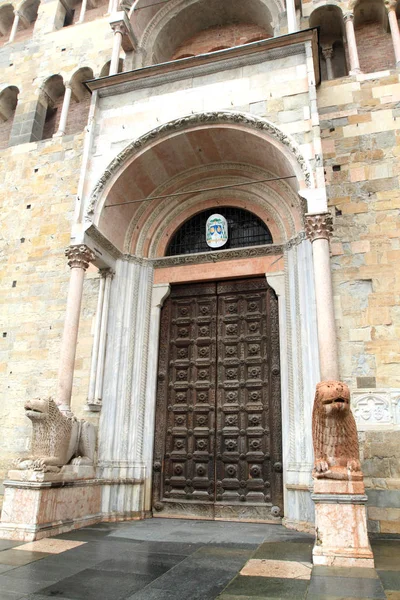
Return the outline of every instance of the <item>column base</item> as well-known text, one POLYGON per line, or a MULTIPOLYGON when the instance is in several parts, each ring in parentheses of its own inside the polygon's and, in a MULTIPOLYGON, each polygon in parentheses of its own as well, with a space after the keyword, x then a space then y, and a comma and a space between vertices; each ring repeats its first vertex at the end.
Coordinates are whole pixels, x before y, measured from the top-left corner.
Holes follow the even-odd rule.
POLYGON ((101 507, 101 487, 100 482, 95 476, 93 467, 67 465, 61 469, 61 473, 48 473, 29 470, 11 470, 8 474, 9 479, 4 481, 5 493, 0 525, 0 539, 8 539, 20 541, 32 541, 66 532, 100 522, 102 518, 101 507))
POLYGON ((357 75, 361 74, 362 73, 361 69, 353 69, 355 70, 350 70, 349 73, 350 76, 357 75))
POLYGON ((334 481, 330 480, 320 480, 315 483, 314 491, 312 495, 315 505, 316 540, 313 550, 313 564, 329 566, 374 568, 374 560, 367 532, 367 524, 365 504, 367 500, 363 482, 334 481))

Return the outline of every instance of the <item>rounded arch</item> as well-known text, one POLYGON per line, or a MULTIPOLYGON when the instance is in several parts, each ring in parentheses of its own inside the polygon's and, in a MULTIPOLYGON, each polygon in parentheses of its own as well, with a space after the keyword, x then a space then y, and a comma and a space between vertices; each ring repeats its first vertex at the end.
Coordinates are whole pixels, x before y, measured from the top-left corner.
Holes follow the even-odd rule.
POLYGON ((17 10, 21 13, 28 23, 33 24, 36 20, 38 15, 38 11, 40 3, 40 0, 24 0, 18 5, 17 10))
MULTIPOLYGON (((213 208, 230 206, 250 211, 266 224, 271 233, 274 243, 280 244, 294 236, 301 227, 301 207, 294 195, 289 193, 287 189, 274 189, 269 186, 256 185, 243 189, 239 188, 230 190, 224 194, 216 196, 215 192, 202 192, 189 195, 184 201, 173 206, 167 201, 160 203, 156 210, 147 211, 140 215, 136 215, 126 236, 125 247, 128 252, 154 258, 165 256, 168 245, 172 237, 184 222, 200 212, 213 208), (136 236, 135 225, 140 222, 140 234, 136 236)), ((243 176, 209 178, 209 183, 243 183, 250 173, 261 175, 259 169, 252 169, 251 165, 240 165, 244 172, 243 176)), ((236 164, 235 170, 239 169, 236 164)))
MULTIPOLYGON (((100 71, 99 77, 105 77, 109 75, 111 61, 107 61, 103 66, 100 71)), ((123 58, 119 59, 118 68, 118 73, 124 72, 123 71, 123 58)))
POLYGON ((341 8, 333 3, 328 5, 320 6, 313 10, 309 18, 309 27, 319 27, 319 31, 321 75, 321 80, 328 80, 340 77, 346 76, 348 72, 345 49, 345 30, 343 13, 341 8))
POLYGON ((163 125, 129 144, 110 164, 93 190, 87 208, 86 218, 94 223, 106 238, 121 250, 142 256, 159 255, 165 238, 160 232, 169 223, 177 219, 179 214, 199 202, 216 202, 215 187, 235 184, 240 189, 230 189, 228 194, 218 193, 218 201, 231 201, 234 197, 242 208, 259 198, 264 208, 263 217, 272 219, 271 231, 279 243, 289 238, 302 228, 302 211, 297 193, 299 189, 313 187, 313 177, 310 167, 293 140, 268 121, 240 113, 221 112, 192 115, 163 125), (295 210, 296 219, 291 214, 295 210))
MULTIPOLYGON (((250 3, 244 3, 240 0, 170 0, 167 5, 149 13, 147 18, 135 23, 133 18, 131 23, 136 26, 136 33, 140 41, 139 44, 143 51, 143 64, 148 65, 168 61, 183 43, 197 34, 210 28, 235 23, 244 23, 257 25, 273 36, 275 27, 279 27, 279 19, 286 9, 280 0, 254 0, 250 3)), ((135 8, 141 8, 139 3, 135 8)))
POLYGON ((13 4, 9 3, 7 4, 3 4, 0 8, 0 36, 4 37, 8 37, 12 27, 14 19, 14 8, 13 4))
POLYGON ((9 84, 0 85, 0 149, 4 149, 8 146, 15 113, 18 101, 19 88, 9 84))
POLYGON ((42 127, 42 140, 51 138, 57 130, 59 122, 61 110, 65 92, 64 80, 61 74, 55 74, 45 79, 40 89, 39 102, 45 107, 44 121, 42 127))
POLYGON ((18 99, 19 90, 17 86, 8 84, 4 84, 0 86, 0 121, 8 121, 15 111, 17 105, 18 99))
POLYGON ((214 249, 208 245, 204 235, 198 236, 199 231, 205 233, 207 220, 215 213, 221 214, 226 220, 228 225, 228 237, 221 249, 232 249, 273 243, 272 235, 266 223, 251 211, 242 207, 236 207, 231 204, 223 205, 219 203, 207 209, 201 208, 195 214, 188 218, 175 229, 166 246, 165 256, 171 256, 204 252, 209 252, 214 249))

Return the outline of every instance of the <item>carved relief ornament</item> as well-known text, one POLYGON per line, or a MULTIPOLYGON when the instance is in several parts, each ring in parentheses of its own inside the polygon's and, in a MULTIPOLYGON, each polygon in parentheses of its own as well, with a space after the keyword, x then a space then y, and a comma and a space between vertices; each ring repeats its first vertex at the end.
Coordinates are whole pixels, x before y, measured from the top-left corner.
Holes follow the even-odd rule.
POLYGON ((271 122, 247 114, 227 111, 217 111, 188 115, 171 121, 153 129, 129 144, 112 160, 95 186, 91 194, 86 211, 86 219, 90 220, 95 211, 97 202, 102 195, 111 178, 121 170, 125 162, 147 145, 172 133, 180 131, 196 126, 220 124, 229 124, 246 126, 249 130, 253 129, 259 132, 263 132, 270 136, 283 145, 291 152, 303 173, 305 183, 308 188, 312 187, 312 171, 308 162, 301 153, 295 140, 290 136, 284 133, 271 122))
POLYGON ((71 268, 80 268, 86 270, 91 262, 95 259, 95 255, 91 249, 85 245, 81 244, 82 245, 71 245, 65 250, 65 254, 68 260, 68 266, 71 268))
POLYGON ((332 234, 333 230, 332 216, 328 213, 320 213, 322 214, 309 215, 311 214, 305 215, 305 224, 306 234, 309 240, 313 242, 318 239, 325 239, 329 241, 332 234))

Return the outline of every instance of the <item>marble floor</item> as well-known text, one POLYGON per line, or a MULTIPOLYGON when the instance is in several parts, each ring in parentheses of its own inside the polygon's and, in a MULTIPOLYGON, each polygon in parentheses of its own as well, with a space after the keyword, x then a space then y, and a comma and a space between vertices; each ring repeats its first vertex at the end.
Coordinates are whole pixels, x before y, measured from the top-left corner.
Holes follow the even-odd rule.
POLYGON ((43 600, 51 598, 70 600, 217 600, 316 599, 383 599, 400 600, 400 539, 375 537, 372 541, 377 569, 311 567, 311 555, 313 540, 311 536, 288 530, 278 525, 269 525, 165 519, 150 519, 145 521, 116 524, 101 524, 32 543, 18 543, 0 540, 0 600, 43 600))

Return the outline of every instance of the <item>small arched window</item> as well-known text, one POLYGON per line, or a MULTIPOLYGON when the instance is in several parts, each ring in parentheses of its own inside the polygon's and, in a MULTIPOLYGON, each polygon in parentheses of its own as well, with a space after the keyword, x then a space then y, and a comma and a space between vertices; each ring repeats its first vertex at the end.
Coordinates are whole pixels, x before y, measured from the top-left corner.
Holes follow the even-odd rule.
POLYGON ((220 250, 270 244, 273 242, 271 233, 268 228, 259 217, 246 210, 234 207, 216 207, 202 212, 192 217, 181 226, 172 238, 166 252, 167 256, 205 252, 214 250, 206 244, 206 226, 207 220, 212 214, 217 213, 225 217, 228 224, 228 241, 220 250))

